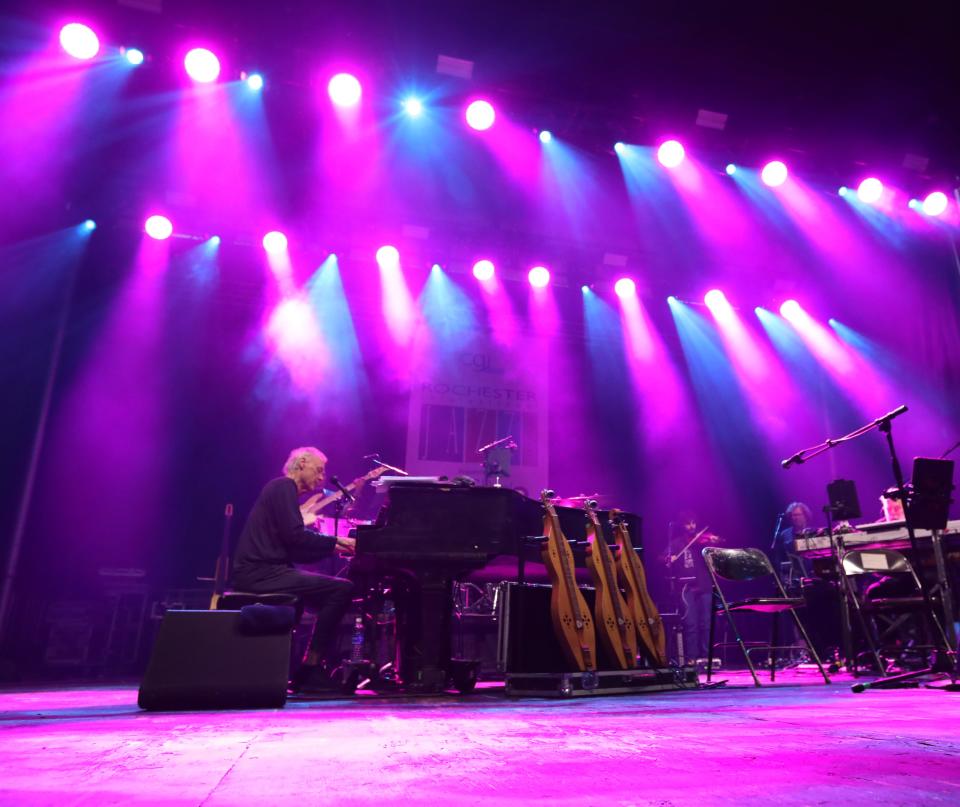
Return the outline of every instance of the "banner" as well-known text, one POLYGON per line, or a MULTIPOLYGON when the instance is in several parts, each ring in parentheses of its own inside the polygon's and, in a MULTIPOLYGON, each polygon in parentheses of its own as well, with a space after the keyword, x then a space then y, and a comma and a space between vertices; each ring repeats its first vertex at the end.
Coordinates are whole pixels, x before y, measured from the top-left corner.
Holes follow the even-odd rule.
POLYGON ((548 367, 543 343, 529 337, 517 340, 523 344, 508 347, 494 341, 489 334, 480 333, 472 337, 440 361, 425 362, 416 374, 411 391, 405 465, 411 474, 430 476, 468 475, 482 485, 495 484, 495 477, 485 475, 480 448, 498 439, 512 437, 517 448, 497 454, 510 470, 499 480, 504 487, 522 488, 535 498, 546 484, 548 461, 547 421, 548 405, 548 367))

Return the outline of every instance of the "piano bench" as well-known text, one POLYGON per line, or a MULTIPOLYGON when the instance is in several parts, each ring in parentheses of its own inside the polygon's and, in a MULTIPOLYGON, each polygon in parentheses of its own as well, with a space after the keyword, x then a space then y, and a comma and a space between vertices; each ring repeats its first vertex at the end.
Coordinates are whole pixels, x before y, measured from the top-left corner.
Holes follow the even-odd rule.
POLYGON ((235 591, 228 591, 219 597, 217 604, 217 610, 239 610, 246 605, 261 604, 275 606, 289 606, 294 608, 296 612, 296 621, 299 622, 303 611, 303 603, 297 595, 286 593, 262 593, 235 591))

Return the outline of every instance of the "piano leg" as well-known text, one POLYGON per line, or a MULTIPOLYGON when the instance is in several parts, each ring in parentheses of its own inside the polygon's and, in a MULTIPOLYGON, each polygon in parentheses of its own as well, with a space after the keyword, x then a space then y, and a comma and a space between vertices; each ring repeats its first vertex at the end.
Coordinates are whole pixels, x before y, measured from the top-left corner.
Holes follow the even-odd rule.
POLYGON ((441 573, 425 573, 416 577, 406 576, 398 581, 401 596, 397 600, 397 636, 399 655, 399 676, 403 688, 411 692, 432 693, 444 691, 448 686, 451 664, 451 628, 453 604, 452 597, 452 577, 441 573))

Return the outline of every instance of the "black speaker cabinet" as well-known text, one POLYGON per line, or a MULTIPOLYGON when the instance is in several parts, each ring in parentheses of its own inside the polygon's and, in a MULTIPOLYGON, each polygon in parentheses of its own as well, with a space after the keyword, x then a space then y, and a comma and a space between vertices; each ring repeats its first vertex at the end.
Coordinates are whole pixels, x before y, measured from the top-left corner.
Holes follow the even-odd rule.
MULTIPOLYGON (((550 612, 551 585, 502 583, 498 599, 498 667, 504 674, 573 672, 574 668, 567 662, 554 629, 550 612)), ((598 642, 598 669, 615 669, 617 665, 606 654, 602 645, 598 642)), ((580 587, 592 615, 594 606, 595 592, 594 588, 580 587)))
POLYGON ((291 640, 289 632, 265 635, 246 635, 240 631, 240 611, 170 610, 164 615, 150 661, 139 691, 138 704, 143 709, 154 710, 244 708, 277 708, 285 705, 291 640))

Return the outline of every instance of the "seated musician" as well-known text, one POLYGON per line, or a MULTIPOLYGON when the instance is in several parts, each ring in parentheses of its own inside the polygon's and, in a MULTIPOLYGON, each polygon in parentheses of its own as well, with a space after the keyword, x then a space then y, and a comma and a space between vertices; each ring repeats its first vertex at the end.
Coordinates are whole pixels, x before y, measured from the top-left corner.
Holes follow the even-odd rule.
POLYGON ((315 447, 301 447, 291 452, 283 468, 284 475, 267 483, 254 504, 241 534, 233 566, 233 584, 236 589, 257 593, 290 593, 302 598, 305 608, 317 614, 314 629, 302 666, 294 673, 293 686, 299 689, 321 689, 333 687, 329 672, 337 660, 328 657, 334 648, 337 627, 350 604, 353 585, 349 580, 296 569, 294 563, 308 563, 330 555, 337 548, 352 553, 355 543, 353 538, 327 536, 306 528, 298 504, 298 495, 316 491, 324 479, 326 456, 315 447))
POLYGON ((771 560, 774 567, 781 574, 781 578, 786 582, 789 578, 808 577, 810 573, 809 565, 805 559, 796 554, 794 544, 795 539, 804 535, 811 529, 812 511, 806 504, 795 500, 786 506, 784 514, 789 524, 778 533, 771 560), (786 565, 788 573, 783 573, 786 565))

